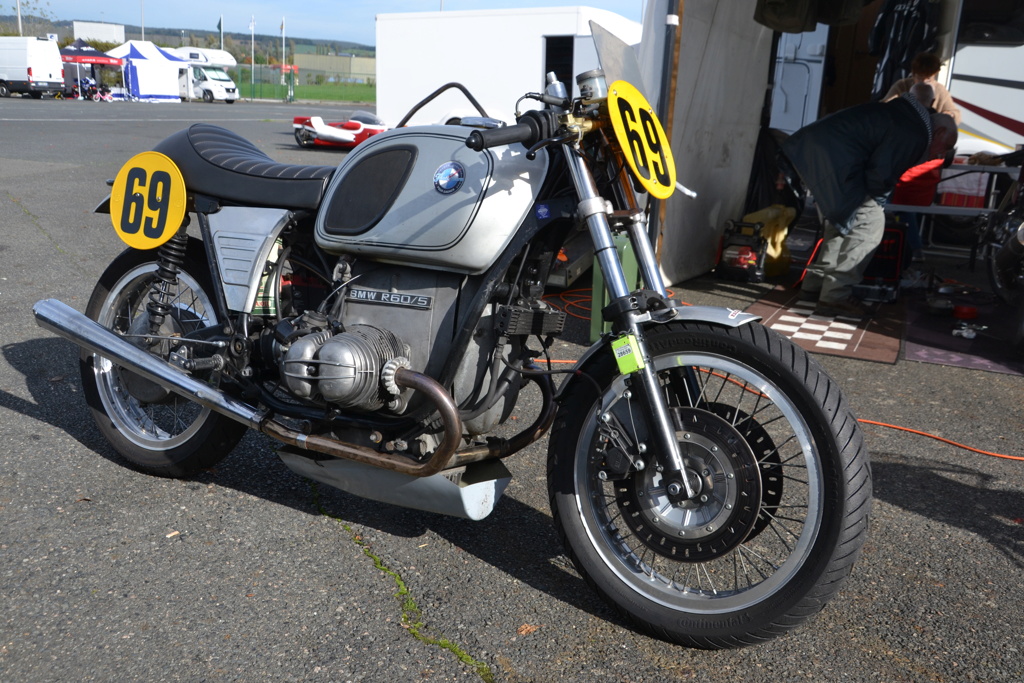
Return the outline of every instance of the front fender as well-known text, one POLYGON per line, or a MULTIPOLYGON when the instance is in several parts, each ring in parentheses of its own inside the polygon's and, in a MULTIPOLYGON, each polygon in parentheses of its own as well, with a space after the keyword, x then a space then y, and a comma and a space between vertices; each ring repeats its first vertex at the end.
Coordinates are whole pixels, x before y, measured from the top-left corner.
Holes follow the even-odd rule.
MULTIPOLYGON (((703 322, 736 328, 746 324, 760 321, 762 317, 741 311, 722 307, 706 306, 690 306, 676 305, 671 308, 676 314, 670 318, 659 316, 659 321, 652 320, 642 324, 643 328, 675 321, 692 322, 703 322)), ((585 368, 591 363, 597 354, 603 351, 611 356, 612 352, 608 347, 615 338, 614 334, 604 334, 589 348, 584 353, 572 369, 574 373, 585 372, 585 368)), ((578 380, 576 376, 571 377, 561 384, 556 394, 557 401, 573 383, 578 380)))

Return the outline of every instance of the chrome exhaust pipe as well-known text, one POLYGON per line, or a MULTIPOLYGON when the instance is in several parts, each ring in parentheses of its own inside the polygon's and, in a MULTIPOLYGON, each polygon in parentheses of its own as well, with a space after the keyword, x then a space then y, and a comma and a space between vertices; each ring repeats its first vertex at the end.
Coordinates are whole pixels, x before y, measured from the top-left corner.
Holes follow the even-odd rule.
POLYGON ((64 303, 54 299, 38 301, 33 307, 33 312, 40 326, 65 338, 88 351, 99 355, 197 403, 283 442, 297 447, 418 477, 430 476, 445 469, 459 445, 462 432, 462 423, 454 401, 441 385, 427 375, 400 368, 395 378, 397 384, 425 394, 439 411, 444 428, 444 435, 441 443, 429 459, 418 462, 397 453, 386 453, 319 435, 307 435, 267 417, 264 412, 190 376, 130 343, 64 303))
POLYGON ((46 299, 36 303, 32 308, 38 325, 65 338, 88 351, 95 353, 197 403, 245 424, 254 429, 260 429, 262 414, 255 408, 237 400, 213 387, 190 376, 139 348, 62 302, 54 299, 46 299))

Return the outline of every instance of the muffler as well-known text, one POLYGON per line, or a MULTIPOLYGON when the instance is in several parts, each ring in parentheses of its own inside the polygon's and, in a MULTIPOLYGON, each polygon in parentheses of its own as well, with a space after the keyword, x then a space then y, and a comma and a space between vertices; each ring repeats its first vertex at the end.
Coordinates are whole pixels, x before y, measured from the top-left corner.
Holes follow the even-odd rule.
POLYGON ((349 444, 321 435, 305 434, 267 417, 263 411, 237 400, 218 389, 196 379, 139 348, 59 300, 47 299, 38 302, 32 307, 37 323, 42 327, 151 381, 186 398, 290 445, 339 458, 357 461, 368 465, 417 477, 431 476, 446 468, 461 439, 462 425, 458 409, 450 395, 434 379, 401 367, 395 374, 395 384, 426 394, 438 411, 445 431, 442 440, 428 461, 418 462, 398 453, 382 453, 359 445, 349 444))
POLYGON ((261 413, 255 408, 233 398, 213 387, 190 376, 139 348, 62 302, 54 299, 38 301, 33 307, 33 312, 40 326, 65 338, 88 351, 95 353, 197 403, 245 424, 251 428, 260 430, 261 413))

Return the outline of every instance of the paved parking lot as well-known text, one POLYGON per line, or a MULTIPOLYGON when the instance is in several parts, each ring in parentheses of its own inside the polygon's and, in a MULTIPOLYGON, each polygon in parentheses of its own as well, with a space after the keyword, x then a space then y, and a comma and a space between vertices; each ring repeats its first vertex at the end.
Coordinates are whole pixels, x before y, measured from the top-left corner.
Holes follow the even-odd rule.
MULTIPOLYGON (((344 106, 266 103, 152 105, 0 99, 0 596, 0 680, 13 682, 146 680, 177 681, 658 681, 1019 681, 1024 679, 1024 463, 975 454, 922 436, 866 425, 877 493, 869 542, 848 586, 813 622, 783 639, 740 651, 708 652, 681 649, 636 633, 611 613, 568 566, 552 530, 544 483, 544 442, 508 462, 516 478, 492 517, 477 523, 388 507, 307 482, 284 468, 266 438, 252 434, 215 470, 191 480, 156 479, 125 468, 97 433, 80 393, 75 348, 35 326, 30 309, 35 300, 55 296, 81 311, 104 265, 122 248, 106 218, 92 213, 123 161, 194 121, 215 122, 237 131, 279 161, 333 165, 343 157, 337 151, 301 150, 292 139, 291 116, 316 113, 328 120, 344 117, 344 106)), ((820 356, 819 360, 844 388, 858 417, 925 431, 984 450, 1024 456, 1024 378, 901 361, 890 365, 820 356)), ((702 281, 678 288, 686 301, 742 308, 757 298, 759 288, 702 281)), ((560 352, 578 355, 583 347, 567 343, 560 352)))

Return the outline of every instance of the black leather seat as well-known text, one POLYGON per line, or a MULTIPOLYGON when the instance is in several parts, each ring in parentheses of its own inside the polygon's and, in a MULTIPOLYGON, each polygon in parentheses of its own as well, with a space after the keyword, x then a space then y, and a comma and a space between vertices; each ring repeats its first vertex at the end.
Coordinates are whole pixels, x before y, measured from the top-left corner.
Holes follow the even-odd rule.
POLYGON ((154 149, 172 159, 181 171, 189 191, 208 195, 235 204, 296 209, 315 209, 319 206, 328 182, 337 166, 317 166, 277 163, 246 139, 222 127, 204 123, 197 123, 162 140, 154 149))

